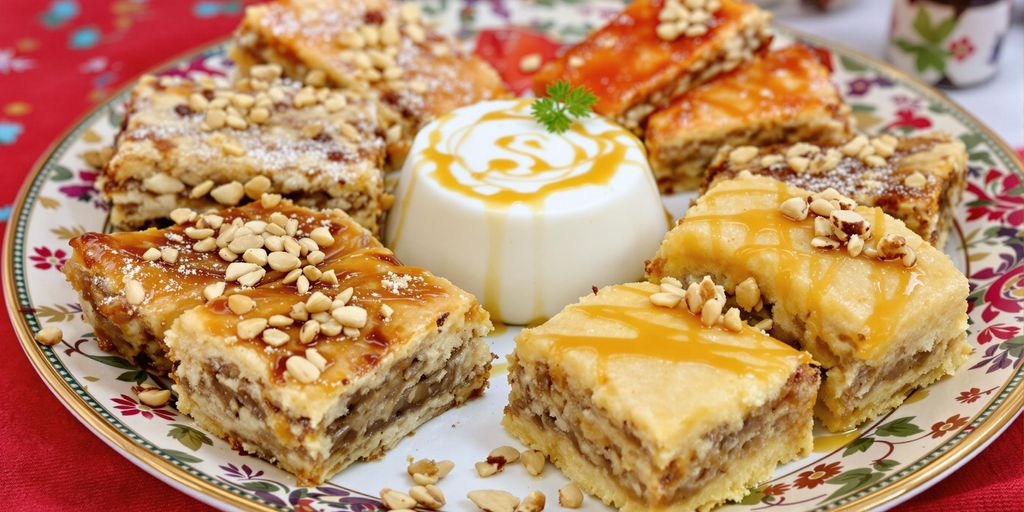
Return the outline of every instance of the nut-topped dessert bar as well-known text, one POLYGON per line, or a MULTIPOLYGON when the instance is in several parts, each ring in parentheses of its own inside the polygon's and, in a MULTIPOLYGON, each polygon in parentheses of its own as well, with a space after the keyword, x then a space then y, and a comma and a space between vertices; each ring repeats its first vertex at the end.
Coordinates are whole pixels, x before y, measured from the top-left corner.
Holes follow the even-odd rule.
POLYGON ((429 121, 458 107, 484 100, 503 97, 508 94, 496 71, 454 39, 440 34, 424 24, 417 5, 389 0, 279 0, 247 7, 244 18, 236 33, 230 55, 244 71, 253 65, 267 62, 281 65, 289 76, 362 92, 373 91, 380 100, 383 110, 389 152, 394 168, 399 166, 416 131, 429 121))
POLYGON ((204 215, 181 209, 174 215, 180 223, 169 229, 107 235, 91 233, 72 241, 76 253, 64 270, 82 296, 83 308, 102 343, 137 362, 151 362, 151 367, 171 374, 178 392, 178 408, 206 429, 295 473, 303 483, 317 484, 356 460, 378 456, 428 419, 484 391, 492 356, 482 338, 490 329, 490 320, 473 296, 422 269, 404 266, 365 230, 338 209, 317 213, 268 194, 255 203, 204 215))
MULTIPOLYGON (((307 224, 318 222, 337 225, 346 236, 336 236, 336 243, 328 250, 319 250, 324 254, 346 253, 380 244, 342 212, 335 210, 316 213, 266 193, 255 204, 200 215, 187 208, 176 209, 170 216, 178 223, 170 228, 108 234, 87 233, 71 240, 72 254, 63 271, 80 296, 84 314, 94 329, 100 348, 115 352, 132 362, 158 374, 166 374, 171 368, 163 341, 164 333, 182 312, 238 288, 260 286, 282 277, 280 273, 254 267, 276 251, 299 254, 312 248, 306 232, 300 231, 300 219, 307 224)), ((308 288, 310 279, 304 275, 288 279, 308 288)))
POLYGON ((826 369, 815 412, 829 430, 842 431, 900 405, 913 390, 954 372, 971 351, 966 343, 968 283, 947 256, 880 209, 861 206, 831 188, 817 194, 771 178, 742 173, 733 179, 721 180, 700 197, 674 229, 669 232, 656 256, 645 266, 649 277, 656 281, 670 276, 685 281, 708 275, 725 286, 726 292, 759 297, 772 322, 771 335, 807 350, 826 369))
POLYGON ((819 192, 831 188, 865 206, 877 206, 886 213, 901 220, 912 230, 936 247, 944 247, 946 236, 953 223, 953 214, 966 185, 967 153, 962 142, 943 132, 908 137, 882 136, 869 138, 863 135, 856 136, 841 144, 820 146, 804 143, 761 147, 743 146, 736 148, 723 148, 707 170, 705 188, 744 172, 772 177, 813 192, 819 192))
POLYGON ((664 510, 669 511, 705 510, 725 501, 744 497, 749 486, 770 476, 776 466, 811 451, 813 406, 820 376, 807 355, 743 323, 736 307, 724 312, 724 290, 707 279, 694 284, 697 296, 687 299, 681 282, 667 278, 661 285, 637 283, 605 287, 569 306, 541 326, 521 332, 509 364, 510 396, 504 419, 505 427, 529 446, 541 451, 573 481, 608 504, 624 511, 664 510))
POLYGON ((654 111, 691 88, 723 72, 731 70, 752 58, 753 54, 771 39, 766 27, 771 15, 750 4, 736 0, 701 0, 696 2, 673 0, 635 0, 607 24, 564 52, 560 57, 546 64, 534 77, 534 92, 540 97, 548 84, 561 80, 586 87, 599 97, 593 110, 638 133, 642 133, 644 120, 654 111))
POLYGON ((703 180, 705 169, 721 147, 806 142, 837 145, 846 142, 851 137, 852 127, 849 111, 830 79, 829 71, 810 48, 797 44, 785 48, 769 51, 737 69, 717 77, 683 94, 667 107, 652 114, 647 123, 645 137, 652 168, 661 190, 666 193, 698 188, 703 180))
POLYGON ((374 101, 356 93, 311 86, 280 78, 281 69, 274 65, 255 67, 250 77, 230 83, 221 78, 205 77, 194 80, 175 77, 144 77, 133 90, 113 154, 101 173, 99 188, 112 203, 111 223, 119 229, 136 229, 162 221, 174 208, 187 207, 198 210, 236 205, 259 198, 265 191, 293 197, 299 204, 321 208, 341 208, 374 234, 391 199, 384 193, 382 167, 385 151, 374 101))

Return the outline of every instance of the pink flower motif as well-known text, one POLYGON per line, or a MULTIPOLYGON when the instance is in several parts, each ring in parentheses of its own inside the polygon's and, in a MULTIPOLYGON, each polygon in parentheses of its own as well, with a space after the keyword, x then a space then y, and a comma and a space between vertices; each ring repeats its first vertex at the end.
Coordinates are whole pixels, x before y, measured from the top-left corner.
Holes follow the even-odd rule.
POLYGON ((922 116, 917 116, 914 109, 906 108, 901 108, 896 111, 896 119, 884 128, 887 131, 896 128, 919 129, 924 129, 932 127, 932 123, 929 118, 922 116))
POLYGON ((1024 265, 1020 265, 1007 271, 988 287, 984 295, 985 309, 982 313, 982 319, 986 322, 993 320, 1001 311, 1006 313, 1013 314, 1024 311, 1024 265))
POLYGON ((964 60, 975 52, 975 47, 969 37, 965 35, 959 39, 951 41, 948 46, 948 50, 957 61, 962 61, 964 60))
POLYGON ((991 168, 986 175, 984 181, 994 193, 990 194, 986 192, 986 189, 972 182, 968 184, 968 191, 977 197, 977 201, 971 201, 968 210, 968 220, 973 220, 981 218, 1014 226, 1024 225, 1024 196, 1011 192, 1021 185, 1021 178, 1012 172, 1004 173, 1000 169, 991 168))
POLYGON ((63 266, 67 259, 67 255, 63 249, 57 249, 54 251, 46 247, 37 247, 33 249, 35 254, 28 257, 33 261, 36 268, 45 270, 53 268, 59 270, 63 266))
POLYGON ((175 413, 162 407, 158 408, 152 408, 140 403, 133 398, 122 393, 119 398, 113 398, 112 401, 117 405, 113 406, 120 411, 122 415, 127 416, 140 415, 144 418, 151 419, 155 416, 165 420, 173 420, 175 417, 175 413))
POLYGON ((978 341, 981 346, 989 342, 994 338, 1000 340, 1007 340, 1016 335, 1020 328, 1015 326, 1011 326, 1003 324, 994 324, 982 330, 978 337, 978 341))

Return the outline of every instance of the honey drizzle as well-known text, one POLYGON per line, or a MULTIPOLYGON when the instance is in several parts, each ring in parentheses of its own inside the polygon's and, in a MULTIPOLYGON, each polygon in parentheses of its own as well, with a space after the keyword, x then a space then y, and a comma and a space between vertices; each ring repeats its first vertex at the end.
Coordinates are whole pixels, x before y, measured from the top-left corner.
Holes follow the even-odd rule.
MULTIPOLYGON (((801 310, 809 312, 809 317, 804 319, 808 335, 815 336, 822 330, 821 302, 827 290, 840 285, 834 281, 842 266, 852 259, 844 250, 823 251, 812 248, 809 244, 796 244, 793 237, 794 231, 805 231, 807 240, 813 237, 813 217, 798 223, 783 217, 777 208, 764 209, 751 209, 731 214, 712 214, 687 216, 682 223, 706 223, 709 229, 706 237, 712 244, 711 254, 725 254, 735 251, 735 256, 723 263, 729 267, 729 275, 738 282, 752 275, 745 264, 760 254, 774 254, 778 258, 775 284, 779 294, 793 299, 802 295, 804 299, 801 310), (724 226, 739 225, 746 227, 746 235, 738 251, 725 246, 724 226), (818 291, 803 293, 795 287, 795 281, 786 277, 802 274, 804 266, 818 291), (775 237, 775 242, 758 242, 756 240, 775 237)), ((905 313, 910 299, 924 274, 920 269, 906 269, 897 262, 884 262, 863 254, 855 258, 868 263, 869 279, 874 284, 876 301, 873 313, 868 319, 863 337, 857 344, 858 357, 871 357, 892 335, 901 315, 905 313)), ((770 195, 772 203, 779 204, 790 196, 789 186, 779 181, 773 191, 761 188, 713 189, 703 197, 709 205, 719 201, 729 202, 755 194, 770 195)), ((871 208, 873 236, 876 241, 884 235, 885 215, 880 208, 871 208)), ((706 236, 696 231, 683 231, 683 247, 697 247, 706 236)), ((861 207, 860 212, 868 216, 868 209, 861 207)))
POLYGON ((611 360, 622 357, 642 357, 673 362, 702 365, 739 376, 752 375, 762 379, 781 374, 786 375, 792 372, 792 358, 798 358, 805 363, 810 362, 810 357, 749 327, 740 334, 729 333, 718 327, 705 328, 698 318, 683 309, 659 309, 648 302, 649 291, 625 285, 617 285, 612 289, 644 295, 639 305, 583 304, 572 305, 571 310, 583 313, 589 322, 612 322, 632 330, 634 335, 630 337, 605 336, 594 334, 582 335, 546 333, 542 335, 553 342, 553 350, 563 356, 567 351, 584 350, 594 353, 598 358, 599 382, 606 382, 606 365, 611 360), (737 338, 737 344, 724 343, 712 337, 712 333, 722 338, 737 338))
MULTIPOLYGON (((531 163, 524 169, 513 160, 505 158, 490 159, 486 169, 474 170, 462 156, 470 151, 464 147, 473 131, 486 123, 508 121, 526 121, 532 126, 535 122, 529 111, 532 100, 521 100, 509 108, 488 112, 472 123, 458 129, 446 141, 442 140, 443 127, 455 117, 451 115, 440 118, 429 134, 429 143, 422 151, 420 161, 415 164, 402 200, 402 209, 391 245, 397 250, 400 236, 404 226, 418 175, 428 165, 433 166, 427 175, 444 189, 482 202, 487 212, 489 252, 483 300, 484 306, 494 317, 500 319, 500 293, 501 287, 500 256, 504 239, 504 214, 515 205, 523 205, 529 209, 536 220, 540 218, 545 200, 553 194, 590 185, 608 185, 625 163, 632 163, 640 171, 646 172, 644 163, 625 158, 630 147, 618 138, 624 136, 635 142, 635 136, 623 129, 614 129, 595 134, 588 131, 583 122, 574 123, 570 129, 572 133, 596 144, 592 157, 581 144, 565 138, 575 156, 568 165, 555 165, 543 158, 541 141, 560 136, 547 133, 538 128, 524 133, 503 135, 495 141, 495 146, 526 159, 531 163), (536 190, 526 191, 511 188, 493 179, 503 177, 519 181, 526 179, 541 183, 536 190), (463 169, 476 181, 490 185, 491 193, 481 193, 474 184, 465 182, 453 171, 457 168, 463 169), (583 162, 593 162, 586 172, 574 173, 583 162), (517 142, 538 151, 534 152, 512 146, 517 142)), ((534 298, 534 318, 544 317, 543 302, 539 290, 534 298)), ((540 274, 542 258, 538 253, 534 259, 535 273, 540 274)))

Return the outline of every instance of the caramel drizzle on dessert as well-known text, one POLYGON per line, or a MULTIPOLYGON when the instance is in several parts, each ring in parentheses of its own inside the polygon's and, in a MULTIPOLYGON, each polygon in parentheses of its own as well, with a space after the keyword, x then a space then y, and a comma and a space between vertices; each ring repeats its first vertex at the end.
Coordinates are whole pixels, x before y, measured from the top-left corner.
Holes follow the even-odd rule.
MULTIPOLYGON (((729 274, 739 281, 751 276, 745 263, 765 253, 777 257, 774 282, 778 294, 793 297, 801 296, 789 276, 807 273, 818 291, 812 290, 805 294, 804 310, 812 312, 805 321, 808 334, 815 335, 822 330, 821 306, 824 291, 843 285, 835 280, 841 266, 854 259, 864 262, 869 273, 866 279, 874 285, 876 301, 861 340, 852 340, 860 357, 869 356, 891 336, 902 315, 908 310, 908 305, 924 273, 920 268, 908 269, 862 254, 854 258, 845 252, 816 250, 811 245, 794 242, 794 232, 804 231, 807 240, 814 237, 813 221, 794 222, 781 214, 778 208, 744 210, 733 214, 711 214, 687 216, 681 223, 702 223, 708 226, 708 232, 683 231, 683 246, 694 248, 711 243, 710 254, 723 254, 727 251, 733 251, 735 256, 717 263, 727 266, 729 274), (724 229, 728 225, 745 227, 746 235, 738 251, 724 246, 724 229)), ((702 199, 708 203, 736 201, 754 194, 768 195, 776 205, 790 196, 789 187, 779 181, 774 189, 714 187, 702 199)), ((873 215, 874 236, 879 239, 884 238, 885 214, 878 208, 859 208, 860 212, 873 215)))
POLYGON ((596 334, 578 334, 544 333, 544 338, 552 340, 554 351, 562 353, 579 350, 591 352, 598 357, 599 381, 606 381, 606 365, 617 358, 640 357, 680 363, 698 364, 740 376, 752 375, 762 379, 791 373, 794 358, 805 364, 812 360, 807 353, 798 351, 750 327, 745 327, 739 335, 722 328, 706 328, 697 317, 684 311, 665 313, 669 310, 655 306, 647 299, 651 292, 640 286, 616 285, 610 291, 624 291, 643 296, 643 300, 635 305, 581 304, 571 306, 571 310, 582 313, 589 322, 614 323, 629 330, 630 336, 608 336, 596 334))
MULTIPOLYGON (((487 309, 500 319, 499 299, 501 284, 501 245, 504 241, 504 213, 516 205, 522 205, 531 210, 539 230, 545 201, 554 194, 591 185, 607 185, 618 173, 630 170, 645 172, 643 162, 627 158, 629 148, 624 139, 635 142, 635 136, 623 129, 611 129, 592 134, 583 122, 574 123, 568 136, 551 134, 538 129, 529 110, 532 100, 520 100, 510 108, 488 112, 472 123, 455 131, 446 140, 442 140, 442 133, 451 116, 442 117, 429 133, 430 144, 423 150, 422 159, 410 178, 396 232, 401 233, 413 194, 418 174, 423 166, 430 166, 428 177, 445 189, 461 196, 481 201, 487 210, 490 249, 483 301, 487 309), (509 156, 491 158, 484 169, 475 167, 462 156, 471 153, 470 144, 481 142, 472 138, 475 132, 492 123, 517 123, 532 128, 519 133, 509 133, 494 140, 495 151, 509 156), (567 162, 554 162, 543 155, 546 144, 560 144, 572 157, 567 162)), ((535 315, 540 317, 544 308, 539 289, 534 299, 535 315)), ((542 257, 538 251, 533 264, 540 266, 542 257)), ((391 247, 398 247, 398 237, 391 241, 391 247)))

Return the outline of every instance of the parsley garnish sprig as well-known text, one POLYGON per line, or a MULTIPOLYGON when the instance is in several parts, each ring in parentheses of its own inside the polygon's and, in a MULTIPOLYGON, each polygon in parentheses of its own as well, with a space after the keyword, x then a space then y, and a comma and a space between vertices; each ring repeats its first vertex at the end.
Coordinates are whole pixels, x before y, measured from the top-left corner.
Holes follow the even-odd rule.
POLYGON ((567 81, 560 80, 547 86, 546 91, 548 97, 538 98, 532 103, 531 110, 533 117, 550 132, 557 134, 565 132, 572 126, 573 118, 580 119, 591 116, 591 107, 597 102, 597 97, 583 86, 572 87, 567 81))

